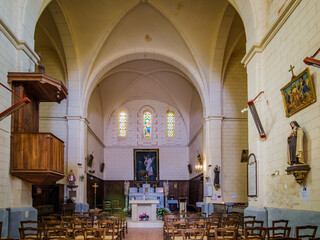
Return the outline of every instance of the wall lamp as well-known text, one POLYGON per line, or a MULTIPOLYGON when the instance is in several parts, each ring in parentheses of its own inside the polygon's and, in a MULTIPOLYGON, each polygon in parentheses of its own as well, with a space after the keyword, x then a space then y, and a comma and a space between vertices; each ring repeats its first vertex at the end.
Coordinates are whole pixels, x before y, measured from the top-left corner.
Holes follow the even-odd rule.
POLYGON ((197 156, 198 163, 195 165, 195 169, 197 173, 201 173, 203 169, 203 158, 199 152, 197 156))

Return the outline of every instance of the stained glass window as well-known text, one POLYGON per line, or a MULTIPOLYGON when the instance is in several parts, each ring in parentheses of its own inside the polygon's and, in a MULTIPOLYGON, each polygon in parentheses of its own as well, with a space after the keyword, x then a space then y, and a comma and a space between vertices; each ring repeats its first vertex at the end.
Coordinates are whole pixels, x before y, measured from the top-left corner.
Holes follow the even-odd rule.
POLYGON ((119 136, 121 137, 125 137, 127 133, 127 115, 125 111, 121 111, 119 114, 119 136))
POLYGON ((172 111, 168 111, 170 112, 167 112, 167 137, 174 137, 175 133, 175 117, 173 112, 172 111))
POLYGON ((151 113, 149 112, 145 112, 144 115, 144 137, 151 137, 151 113))

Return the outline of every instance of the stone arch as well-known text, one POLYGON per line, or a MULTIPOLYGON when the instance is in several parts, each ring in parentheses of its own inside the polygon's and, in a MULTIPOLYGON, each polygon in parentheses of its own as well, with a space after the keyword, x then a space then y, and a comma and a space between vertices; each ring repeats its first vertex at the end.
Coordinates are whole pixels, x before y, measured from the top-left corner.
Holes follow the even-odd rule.
POLYGON ((84 91, 81 105, 83 108, 83 115, 86 116, 88 104, 91 94, 96 86, 102 79, 105 75, 115 67, 124 63, 128 61, 146 59, 161 61, 171 65, 175 67, 185 74, 186 78, 188 78, 197 90, 200 96, 203 108, 204 114, 208 106, 207 93, 204 85, 201 78, 198 74, 191 70, 192 68, 183 63, 183 59, 179 59, 173 56, 170 56, 161 52, 151 51, 148 52, 144 51, 138 51, 130 54, 120 55, 113 59, 107 59, 102 63, 100 67, 97 67, 95 71, 91 75, 88 80, 88 87, 84 91))
POLYGON ((247 51, 251 48, 249 47, 258 42, 258 40, 257 31, 254 29, 257 29, 257 21, 255 12, 255 8, 252 0, 228 0, 235 8, 239 14, 242 20, 244 25, 247 42, 246 47, 247 51))

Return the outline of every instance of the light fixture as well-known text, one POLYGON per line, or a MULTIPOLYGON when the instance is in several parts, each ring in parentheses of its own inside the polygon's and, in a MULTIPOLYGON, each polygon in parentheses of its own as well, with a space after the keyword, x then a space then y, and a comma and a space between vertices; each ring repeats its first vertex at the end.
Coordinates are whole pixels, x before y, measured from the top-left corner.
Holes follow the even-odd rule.
POLYGON ((19 98, 20 98, 20 101, 19 101, 13 105, 11 107, 0 113, 0 121, 2 120, 14 112, 18 110, 25 105, 31 102, 27 97, 22 98, 13 91, 1 83, 0 84, 0 85, 4 87, 6 89, 11 92, 19 98))
POLYGON ((315 56, 320 52, 320 47, 313 56, 309 57, 307 57, 303 60, 305 64, 320 68, 320 60, 316 59, 315 60, 315 56))
POLYGON ((195 165, 196 172, 198 172, 198 173, 202 172, 203 167, 202 164, 198 163, 195 165))
POLYGON ((198 153, 197 157, 198 163, 195 165, 195 169, 197 173, 201 173, 203 169, 203 159, 200 153, 198 153))

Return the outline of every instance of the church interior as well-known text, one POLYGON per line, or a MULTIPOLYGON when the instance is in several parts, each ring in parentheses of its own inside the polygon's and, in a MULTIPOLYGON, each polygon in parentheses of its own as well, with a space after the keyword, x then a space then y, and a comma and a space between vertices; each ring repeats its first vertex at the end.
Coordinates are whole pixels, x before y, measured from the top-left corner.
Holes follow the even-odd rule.
MULTIPOLYGON (((22 221, 40 221, 60 219, 62 225, 64 217, 91 216, 92 224, 102 216, 119 218, 119 239, 130 239, 130 231, 157 228, 156 232, 167 239, 175 239, 170 233, 169 215, 190 217, 193 213, 213 226, 215 216, 220 216, 219 224, 213 228, 213 235, 195 226, 194 234, 206 235, 209 240, 218 236, 218 229, 223 228, 223 219, 236 215, 239 223, 233 239, 247 233, 245 219, 249 217, 261 222, 265 238, 270 238, 268 231, 277 220, 286 220, 286 238, 299 239, 299 228, 309 227, 313 232, 311 238, 320 238, 320 178, 317 172, 320 168, 320 106, 319 101, 320 53, 320 0, 116 0, 0 0, 0 238, 23 239, 22 221)), ((188 234, 185 226, 180 234, 188 234)))

